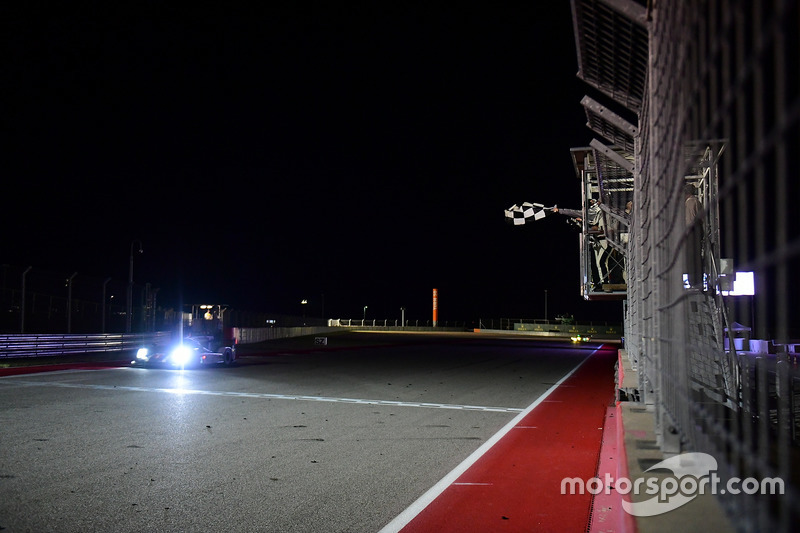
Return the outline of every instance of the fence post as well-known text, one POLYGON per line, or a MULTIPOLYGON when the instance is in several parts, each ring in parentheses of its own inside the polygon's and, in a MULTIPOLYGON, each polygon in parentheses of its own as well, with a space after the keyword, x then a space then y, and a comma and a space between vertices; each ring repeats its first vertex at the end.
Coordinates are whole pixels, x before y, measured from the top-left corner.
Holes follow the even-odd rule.
POLYGON ((71 333, 72 301, 72 281, 76 276, 78 272, 74 272, 67 280, 68 289, 67 304, 67 310, 66 308, 67 316, 67 333, 71 333))
POLYGON ((30 265, 22 274, 22 285, 21 289, 22 293, 21 308, 21 312, 20 333, 24 333, 25 327, 26 300, 26 277, 28 273, 32 268, 30 265))
POLYGON ((107 284, 113 279, 109 277, 104 280, 102 287, 102 299, 103 297, 102 307, 101 332, 104 333, 106 332, 106 316, 107 310, 106 312, 107 284))

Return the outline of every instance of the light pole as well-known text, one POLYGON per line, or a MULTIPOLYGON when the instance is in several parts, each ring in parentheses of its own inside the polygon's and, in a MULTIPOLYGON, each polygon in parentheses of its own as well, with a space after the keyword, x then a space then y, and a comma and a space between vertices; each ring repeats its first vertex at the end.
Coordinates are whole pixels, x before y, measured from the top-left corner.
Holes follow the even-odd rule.
POLYGON ((126 331, 126 333, 131 333, 132 325, 132 309, 133 287, 133 276, 134 254, 134 245, 138 242, 138 253, 143 253, 142 243, 139 239, 135 239, 131 242, 130 251, 129 276, 127 295, 126 331))
POLYGON ((67 301, 67 334, 71 333, 71 326, 72 304, 72 287, 73 279, 77 276, 77 272, 74 272, 67 280, 67 294, 68 292, 67 301))
POLYGON ((106 332, 106 317, 107 313, 106 308, 106 303, 107 285, 111 280, 113 278, 106 278, 102 286, 103 301, 102 304, 102 315, 101 332, 104 333, 106 332))
POLYGON ((546 288, 544 291, 544 300, 545 322, 548 323, 548 319, 547 300, 548 291, 546 288))
POLYGON ((365 305, 363 308, 363 318, 364 322, 366 318, 366 311, 368 307, 368 306, 365 305))
POLYGON ((22 285, 21 314, 20 329, 20 333, 24 333, 25 327, 25 316, 26 308, 25 304, 26 300, 26 277, 32 268, 32 266, 28 266, 22 275, 22 285))
POLYGON ((157 299, 157 294, 161 288, 155 288, 155 289, 148 291, 148 300, 147 300, 150 311, 149 315, 151 320, 149 331, 156 331, 156 313, 157 307, 156 303, 157 299))

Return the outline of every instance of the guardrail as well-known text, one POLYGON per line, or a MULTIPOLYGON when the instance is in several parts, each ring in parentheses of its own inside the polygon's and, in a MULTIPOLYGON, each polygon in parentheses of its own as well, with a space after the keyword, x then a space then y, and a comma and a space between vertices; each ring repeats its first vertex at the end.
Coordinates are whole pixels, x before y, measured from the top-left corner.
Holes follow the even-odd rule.
POLYGON ((519 323, 514 323, 514 331, 526 331, 538 333, 547 333, 559 335, 574 335, 607 336, 617 338, 621 338, 623 333, 623 328, 618 326, 608 325, 603 326, 595 325, 573 324, 552 324, 548 325, 519 323))
POLYGON ((32 357, 54 356, 85 353, 109 352, 130 350, 167 334, 161 333, 127 334, 27 334, 0 335, 0 359, 32 357))
POLYGON ((328 327, 306 326, 308 327, 278 327, 268 328, 264 327, 256 328, 234 328, 233 334, 237 344, 240 345, 257 343, 272 340, 303 336, 320 334, 335 331, 335 328, 328 327))
POLYGON ((405 320, 404 325, 399 319, 328 319, 328 326, 333 327, 358 328, 375 328, 392 329, 415 328, 426 328, 434 330, 440 330, 444 328, 458 328, 462 329, 466 328, 466 323, 462 321, 439 321, 435 327, 430 320, 405 320))

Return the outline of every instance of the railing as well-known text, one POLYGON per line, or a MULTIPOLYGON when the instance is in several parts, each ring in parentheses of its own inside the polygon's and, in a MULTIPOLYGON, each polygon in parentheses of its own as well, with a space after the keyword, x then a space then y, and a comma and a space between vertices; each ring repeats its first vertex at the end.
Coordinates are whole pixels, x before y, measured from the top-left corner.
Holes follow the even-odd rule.
POLYGON ((494 319, 480 319, 475 326, 480 329, 494 329, 507 330, 534 329, 539 327, 544 330, 548 330, 552 329, 562 331, 568 331, 572 326, 591 327, 604 331, 609 328, 615 329, 615 333, 622 331, 622 324, 618 323, 611 323, 604 321, 596 321, 582 322, 578 323, 571 319, 567 320, 557 319, 553 320, 545 319, 515 318, 496 318, 494 319))
POLYGON ((392 329, 411 328, 438 329, 444 329, 442 328, 464 330, 467 326, 466 322, 462 321, 440 321, 434 326, 431 320, 407 320, 403 323, 398 319, 329 319, 327 324, 331 327, 347 327, 392 329))
POLYGON ((0 359, 32 357, 55 356, 85 353, 112 352, 132 350, 144 343, 150 342, 159 337, 166 335, 166 333, 146 333, 144 334, 68 334, 4 335, 0 336, 0 359))
POLYGON ((301 327, 252 327, 234 328, 233 333, 235 341, 238 345, 251 344, 273 340, 328 333, 336 330, 331 327, 307 326, 301 327))

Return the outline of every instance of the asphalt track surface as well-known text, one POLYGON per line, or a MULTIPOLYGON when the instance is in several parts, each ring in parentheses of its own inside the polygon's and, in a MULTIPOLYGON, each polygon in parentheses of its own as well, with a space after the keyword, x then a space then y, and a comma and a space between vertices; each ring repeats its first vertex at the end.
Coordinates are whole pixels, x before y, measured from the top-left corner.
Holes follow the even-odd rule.
MULTIPOLYGON (((422 521, 452 490, 420 507, 420 500, 485 448, 491 450, 475 465, 490 470, 510 440, 498 437, 511 424, 541 424, 542 431, 533 440, 556 445, 538 459, 551 464, 574 455, 597 464, 597 440, 586 441, 580 454, 569 450, 585 436, 559 431, 598 424, 573 415, 585 410, 582 404, 569 408, 574 394, 564 381, 587 362, 600 345, 471 334, 363 334, 331 337, 328 346, 311 346, 311 338, 263 345, 231 368, 181 370, 74 366, 63 370, 0 376, 0 527, 7 531, 184 531, 353 532, 442 530, 441 516, 463 517, 449 522, 453 531, 546 531, 532 522, 542 517, 510 517, 490 508, 470 512, 487 515, 487 522, 465 522, 464 499, 428 523, 422 521), (536 405, 544 396, 559 404, 560 411, 545 415, 536 405)), ((590 502, 561 497, 549 512, 557 516, 578 516, 554 531, 585 531, 590 502)), ((608 401, 612 400, 613 364, 609 358, 582 379, 609 380, 608 401)), ((535 478, 535 466, 529 466, 522 486, 535 478)), ((538 451, 527 449, 526 458, 538 457, 538 451)), ((516 499, 527 505, 522 490, 516 499)))

